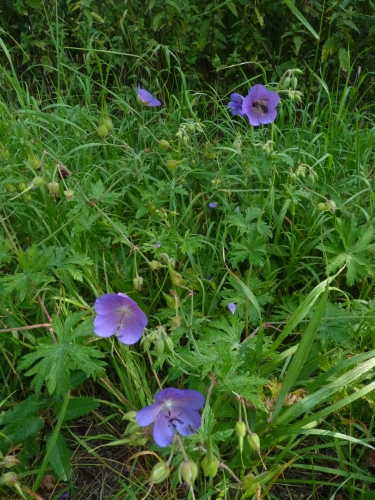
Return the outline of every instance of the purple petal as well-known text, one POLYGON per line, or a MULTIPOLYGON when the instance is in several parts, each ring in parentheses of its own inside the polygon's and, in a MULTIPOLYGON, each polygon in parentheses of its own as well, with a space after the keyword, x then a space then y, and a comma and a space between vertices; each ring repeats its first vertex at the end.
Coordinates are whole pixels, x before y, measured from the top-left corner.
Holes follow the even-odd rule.
POLYGON ((144 89, 142 89, 139 84, 138 87, 138 96, 141 102, 149 106, 157 106, 161 105, 161 102, 157 99, 149 92, 144 89))
MULTIPOLYGON (((119 294, 112 293, 110 294, 106 294, 99 297, 97 299, 94 306, 95 310, 98 314, 117 314, 118 310, 123 304, 123 300, 119 294)), ((123 295, 125 294, 120 294, 123 295)))
POLYGON ((155 400, 163 402, 167 400, 173 400, 179 397, 183 391, 179 389, 173 388, 165 388, 167 389, 163 389, 156 394, 155 399, 155 400))
POLYGON ((153 436, 156 444, 162 447, 168 446, 172 441, 174 437, 175 432, 175 428, 170 424, 168 415, 163 410, 159 415, 155 423, 153 431, 153 436))
POLYGON ((256 85, 252 87, 247 97, 251 99, 251 101, 254 101, 267 98, 268 91, 266 87, 264 85, 260 84, 256 84, 256 85))
POLYGON ((183 407, 176 407, 174 412, 178 415, 178 419, 175 423, 177 429, 179 433, 185 436, 193 434, 200 427, 201 423, 201 415, 197 411, 193 410, 183 407))
POLYGON ((273 122, 276 118, 277 114, 277 110, 275 109, 269 109, 266 115, 264 116, 259 116, 259 122, 263 124, 268 124, 273 122))
POLYGON ((234 314, 236 309, 236 305, 233 303, 229 303, 228 306, 228 308, 232 314, 234 314))
POLYGON ((280 98, 279 93, 271 91, 273 92, 268 92, 266 98, 268 102, 268 105, 269 109, 275 108, 279 103, 280 102, 280 98))
POLYGON ((123 319, 122 325, 119 329, 118 334, 118 338, 122 343, 130 345, 136 343, 142 336, 145 328, 147 324, 147 317, 143 311, 137 306, 131 308, 131 315, 123 319))
POLYGON ((259 126, 260 124, 259 117, 257 114, 250 110, 246 110, 245 113, 248 118, 251 125, 255 126, 259 126))
POLYGON ((241 104, 244 98, 243 97, 243 96, 237 93, 232 93, 230 97, 231 101, 234 101, 235 103, 239 103, 241 104))
POLYGON ((158 417, 162 409, 162 404, 160 403, 155 403, 151 405, 144 408, 137 412, 136 417, 136 422, 142 427, 147 426, 154 422, 158 417))
POLYGON ((208 207, 212 209, 213 209, 217 208, 218 204, 217 202, 212 202, 208 204, 208 207))
POLYGON ((95 334, 101 337, 108 337, 114 334, 117 330, 119 326, 120 320, 120 316, 113 314, 109 314, 105 315, 100 315, 95 318, 94 323, 94 330, 95 334))
POLYGON ((176 400, 181 400, 177 403, 180 405, 180 404, 186 407, 189 407, 193 409, 197 410, 203 407, 204 405, 204 401, 205 401, 204 397, 199 391, 191 390, 183 390, 181 395, 177 397, 176 396, 176 400))

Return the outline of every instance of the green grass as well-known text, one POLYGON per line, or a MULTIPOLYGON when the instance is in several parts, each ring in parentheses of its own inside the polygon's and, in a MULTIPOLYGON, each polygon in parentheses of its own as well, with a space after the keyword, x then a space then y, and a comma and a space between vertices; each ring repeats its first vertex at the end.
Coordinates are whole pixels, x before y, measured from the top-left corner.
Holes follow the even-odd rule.
MULTIPOLYGON (((102 78, 97 82, 85 68, 72 70, 60 60, 58 76, 48 73, 29 90, 15 72, 0 68, 5 91, 0 99, 0 196, 0 275, 1 385, 0 450, 21 460, 12 470, 18 475, 24 498, 31 498, 45 474, 53 474, 60 482, 48 498, 59 498, 59 491, 70 491, 70 498, 84 498, 94 490, 97 498, 144 498, 149 490, 147 479, 157 460, 167 460, 170 448, 159 448, 133 424, 134 412, 151 403, 160 386, 197 389, 206 395, 212 379, 212 394, 204 410, 202 427, 184 442, 187 455, 199 464, 211 439, 214 453, 223 465, 215 477, 207 478, 200 471, 193 490, 179 485, 177 470, 183 456, 176 449, 170 479, 150 489, 149 498, 284 498, 302 481, 308 498, 334 498, 339 491, 351 500, 367 497, 374 480, 366 465, 367 448, 372 446, 375 359, 373 281, 374 277, 373 170, 375 134, 372 103, 365 99, 372 84, 368 74, 358 80, 338 74, 334 86, 325 83, 325 68, 319 75, 309 67, 298 78, 305 97, 300 105, 278 82, 271 82, 282 98, 275 124, 252 129, 245 119, 231 117, 227 108, 228 96, 219 96, 212 88, 190 93, 180 68, 169 67, 142 84, 163 100, 162 108, 139 108, 134 84, 122 87, 108 79, 112 67, 102 65, 100 52, 89 52, 102 78), (99 295, 113 291, 128 293, 148 315, 149 325, 142 343, 128 348, 114 339, 102 340, 92 334, 93 303, 99 295), (106 366, 95 371, 76 366, 54 386, 33 387, 24 356, 40 353, 45 345, 55 346, 49 326, 58 317, 64 325, 79 311, 79 322, 58 344, 66 354, 65 363, 71 362, 69 346, 85 349, 93 364, 100 354, 106 366), (242 457, 234 428, 240 412, 260 439, 259 456, 245 440, 242 457), (94 464, 102 472, 79 488, 77 474, 85 475, 85 464, 94 464), (174 349, 155 350, 160 324, 174 349), (105 138, 98 137, 97 127, 107 115, 115 127, 105 138), (24 192, 36 176, 43 177, 45 185, 24 192), (59 197, 51 197, 46 184, 59 182, 59 197), (330 199, 338 209, 321 211, 316 207, 330 199), (246 491, 239 482, 247 473, 255 476, 246 491), (173 86, 160 85, 166 75, 175 76, 173 86), (57 173, 63 166, 72 173, 62 181, 57 173), (166 167, 168 159, 180 162, 174 171, 166 167), (233 317, 226 307, 231 301, 238 307, 233 317), (143 277, 142 289, 135 289, 133 279, 143 277), (160 140, 168 141, 172 148, 162 149, 160 140), (70 201, 62 191, 75 191, 70 201), (151 260, 161 264, 157 270, 150 267, 151 260), (70 392, 60 390, 67 382, 70 392), (207 207, 215 200, 217 209, 207 207)), ((238 90, 246 92, 250 84, 262 81, 261 69, 257 78, 242 82, 238 90)))

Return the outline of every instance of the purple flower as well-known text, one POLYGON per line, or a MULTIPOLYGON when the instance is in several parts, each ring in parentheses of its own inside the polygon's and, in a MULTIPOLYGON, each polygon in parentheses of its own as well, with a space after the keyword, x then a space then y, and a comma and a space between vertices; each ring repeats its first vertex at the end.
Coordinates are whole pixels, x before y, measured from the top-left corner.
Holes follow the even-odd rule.
POLYGON ((217 208, 218 204, 217 202, 212 202, 208 204, 208 207, 212 209, 213 209, 217 208))
POLYGON ((242 109, 245 115, 246 114, 252 126, 257 126, 261 124, 268 124, 274 121, 277 115, 276 107, 280 101, 280 97, 277 92, 269 92, 264 85, 258 84, 251 88, 249 95, 244 98, 242 109))
POLYGON ((136 416, 137 423, 141 426, 147 426, 155 422, 153 432, 153 436, 156 444, 162 447, 168 446, 172 441, 176 431, 185 436, 193 434, 201 425, 201 417, 197 410, 203 407, 204 403, 204 397, 200 392, 192 390, 181 390, 174 388, 168 388, 162 390, 156 394, 155 403, 139 411, 136 416))
POLYGON ((161 102, 157 99, 149 92, 141 88, 139 84, 138 85, 138 101, 143 104, 147 106, 160 106, 161 102))
POLYGON ((244 97, 237 93, 234 93, 230 95, 231 101, 228 103, 228 107, 232 110, 232 114, 234 115, 238 115, 238 114, 242 116, 246 113, 243 112, 243 105, 244 97))
POLYGON ((153 249, 154 248, 156 249, 161 247, 162 243, 159 241, 158 241, 153 245, 153 249))
POLYGON ((234 210, 235 213, 239 213, 240 212, 240 208, 238 205, 234 210))
POLYGON ((236 305, 233 303, 229 303, 228 306, 228 308, 232 314, 234 314, 236 309, 236 305))
POLYGON ((115 294, 116 293, 106 294, 98 297, 94 305, 97 315, 94 321, 94 333, 101 337, 108 337, 112 335, 117 331, 120 342, 127 344, 134 344, 140 339, 147 324, 147 318, 145 314, 139 307, 136 302, 122 292, 115 294))

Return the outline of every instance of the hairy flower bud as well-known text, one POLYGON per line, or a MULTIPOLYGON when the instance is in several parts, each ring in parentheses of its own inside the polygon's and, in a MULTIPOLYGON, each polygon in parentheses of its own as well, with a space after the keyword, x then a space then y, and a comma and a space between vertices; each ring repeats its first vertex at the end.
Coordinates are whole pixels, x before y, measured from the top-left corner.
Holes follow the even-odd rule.
POLYGON ((153 484, 159 484, 166 480, 169 476, 170 472, 169 468, 165 462, 158 462, 153 468, 150 475, 149 482, 153 484))
POLYGON ((155 349, 156 352, 159 356, 163 354, 164 350, 164 343, 162 339, 160 338, 159 338, 155 341, 154 345, 155 349))
POLYGON ((159 144, 159 145, 163 150, 167 150, 172 148, 171 147, 167 140, 161 139, 163 140, 160 140, 158 144, 159 144))
POLYGON ((171 322, 172 320, 172 329, 178 328, 181 324, 180 318, 177 316, 173 316, 171 322))
POLYGON ((320 202, 322 203, 318 203, 316 207, 317 209, 317 210, 321 211, 325 211, 327 210, 326 203, 320 202))
POLYGON ((109 130, 108 129, 104 124, 100 124, 97 129, 97 132, 100 138, 104 138, 109 134, 109 130))
POLYGON ((174 348, 173 342, 171 338, 169 336, 165 336, 164 338, 164 342, 165 346, 166 347, 168 351, 173 352, 174 348))
POLYGON ((28 163, 31 168, 36 169, 38 168, 40 163, 40 159, 34 154, 30 154, 28 157, 28 163))
POLYGON ((18 188, 17 189, 19 193, 20 191, 20 193, 26 190, 27 188, 27 187, 26 183, 22 182, 18 184, 18 188))
POLYGON ((254 451, 259 452, 260 450, 260 441, 259 437, 256 433, 252 433, 246 437, 250 446, 254 451))
POLYGON ((172 171, 176 169, 179 163, 177 160, 167 160, 165 163, 166 168, 172 171))
POLYGON ((179 476, 180 482, 185 481, 186 484, 190 486, 193 484, 197 476, 198 472, 198 468, 196 464, 191 460, 185 460, 180 464, 179 471, 179 476))
POLYGON ((10 193, 12 193, 16 191, 16 189, 14 185, 12 184, 6 184, 5 187, 6 191, 10 193))
POLYGON ((36 176, 31 183, 31 186, 34 188, 40 187, 40 186, 44 185, 45 182, 43 178, 39 176, 36 176))
POLYGON ((297 86, 297 78, 294 76, 293 75, 290 79, 290 85, 293 90, 295 90, 297 86))
POLYGON ((4 484, 9 487, 12 487, 16 485, 19 481, 17 475, 12 472, 8 472, 4 474, 3 474, 1 478, 0 479, 0 484, 4 484))
POLYGON ((142 289, 143 281, 144 281, 142 277, 137 275, 133 279, 133 284, 134 288, 136 291, 140 291, 142 289))
POLYGON ((283 81, 282 84, 283 88, 285 89, 289 89, 291 80, 290 76, 286 76, 283 81))
POLYGON ((14 466, 18 463, 20 463, 20 462, 16 457, 12 455, 7 455, 9 456, 4 456, 3 460, 3 464, 5 468, 10 468, 14 466))
POLYGON ((74 195, 74 191, 70 189, 68 189, 64 191, 64 194, 67 200, 70 201, 73 199, 74 195))
POLYGON ((55 198, 58 196, 59 186, 59 185, 56 181, 48 183, 48 190, 50 195, 55 198))
POLYGON ((253 474, 250 473, 248 474, 242 478, 243 486, 247 493, 252 494, 256 493, 259 487, 259 484, 256 478, 253 474))
POLYGON ((171 274, 172 283, 176 286, 178 286, 183 282, 183 278, 182 278, 181 274, 173 271, 169 274, 171 274))
POLYGON ((326 209, 333 212, 334 211, 338 208, 337 207, 336 203, 332 200, 328 200, 325 204, 326 205, 326 209))
POLYGON ((215 455, 212 458, 210 462, 207 455, 202 459, 201 464, 204 475, 207 477, 215 477, 217 473, 219 464, 219 461, 215 455))
POLYGON ((149 262, 150 269, 154 271, 160 269, 162 267, 162 263, 161 265, 158 261, 154 260, 151 260, 153 261, 149 262))
POLYGON ((113 127, 114 127, 113 124, 112 120, 108 117, 107 117, 103 119, 102 124, 103 125, 104 125, 109 132, 112 131, 113 127))
POLYGON ((143 350, 144 352, 148 352, 151 346, 151 343, 149 339, 148 338, 144 338, 146 339, 141 343, 142 345, 143 350))
POLYGON ((247 428, 245 423, 241 421, 237 421, 239 422, 236 422, 235 430, 239 440, 239 446, 241 455, 242 455, 243 449, 243 444, 244 438, 247 432, 247 428))

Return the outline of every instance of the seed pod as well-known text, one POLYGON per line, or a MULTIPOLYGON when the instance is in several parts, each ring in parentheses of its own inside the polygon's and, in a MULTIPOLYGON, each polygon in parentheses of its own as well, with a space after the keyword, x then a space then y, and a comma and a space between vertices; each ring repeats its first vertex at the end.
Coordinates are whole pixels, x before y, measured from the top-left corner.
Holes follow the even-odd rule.
POLYGON ((100 138, 104 138, 109 134, 109 130, 107 128, 104 124, 102 124, 97 128, 97 132, 100 138))
POLYGON ((149 482, 153 484, 159 484, 166 480, 169 476, 170 472, 169 468, 165 462, 158 462, 153 468, 150 475, 149 482))
POLYGON ((259 436, 255 433, 253 433, 247 436, 247 438, 248 442, 250 446, 254 451, 259 452, 260 450, 260 441, 259 436))
POLYGON ((180 464, 179 471, 179 476, 180 482, 185 481, 185 483, 189 486, 191 486, 194 482, 197 476, 198 472, 198 468, 196 464, 191 460, 185 460, 180 464))

